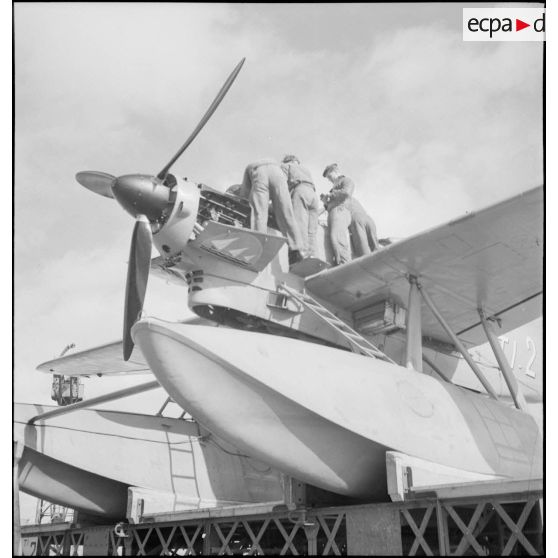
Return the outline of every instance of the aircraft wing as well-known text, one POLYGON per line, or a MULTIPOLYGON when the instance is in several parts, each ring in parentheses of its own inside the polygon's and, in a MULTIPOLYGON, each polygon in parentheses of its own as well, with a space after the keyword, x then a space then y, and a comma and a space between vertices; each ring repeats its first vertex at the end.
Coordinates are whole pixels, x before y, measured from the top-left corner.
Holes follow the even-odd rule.
POLYGON ((74 353, 40 364, 36 370, 53 374, 60 374, 70 376, 83 376, 129 374, 133 373, 140 374, 152 373, 146 362, 139 348, 135 347, 128 362, 123 360, 122 341, 117 341, 83 351, 74 353))
MULTIPOLYGON (((128 374, 147 374, 152 372, 146 362, 140 349, 135 345, 128 362, 123 360, 123 354, 122 341, 116 341, 82 351, 69 354, 43 363, 37 366, 38 371, 69 376, 92 376, 128 374)), ((194 316, 182 321, 182 322, 212 327, 217 327, 216 323, 194 316)))
MULTIPOLYGON (((407 275, 416 276, 452 329, 463 341, 473 346, 486 342, 477 309, 482 305, 488 315, 497 316, 501 321, 501 334, 539 317, 542 313, 543 263, 543 190, 541 186, 479 211, 467 214, 456 220, 393 244, 370 255, 308 277, 305 283, 307 290, 335 306, 354 313, 387 299, 406 307, 409 287, 407 275)), ((423 337, 447 343, 452 342, 423 301, 422 308, 423 337)))

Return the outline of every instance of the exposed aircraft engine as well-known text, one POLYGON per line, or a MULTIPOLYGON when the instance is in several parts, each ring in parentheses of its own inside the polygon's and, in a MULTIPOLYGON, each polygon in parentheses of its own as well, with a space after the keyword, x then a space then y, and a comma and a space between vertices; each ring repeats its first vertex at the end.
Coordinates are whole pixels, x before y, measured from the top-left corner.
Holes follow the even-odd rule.
POLYGON ((248 201, 217 191, 205 185, 200 185, 200 200, 198 217, 198 221, 203 227, 203 223, 210 220, 233 226, 250 228, 250 214, 251 210, 248 201))
MULTIPOLYGON (((157 222, 161 225, 157 231, 152 227, 154 236, 153 241, 160 253, 167 258, 172 258, 178 255, 184 248, 189 240, 193 238, 211 221, 240 228, 250 228, 251 208, 247 200, 220 191, 203 184, 196 184, 185 179, 175 178, 176 186, 172 188, 170 198, 167 207, 157 222), (199 226, 195 227, 196 222, 199 226)), ((273 213, 269 211, 268 226, 274 229, 279 230, 273 213)))

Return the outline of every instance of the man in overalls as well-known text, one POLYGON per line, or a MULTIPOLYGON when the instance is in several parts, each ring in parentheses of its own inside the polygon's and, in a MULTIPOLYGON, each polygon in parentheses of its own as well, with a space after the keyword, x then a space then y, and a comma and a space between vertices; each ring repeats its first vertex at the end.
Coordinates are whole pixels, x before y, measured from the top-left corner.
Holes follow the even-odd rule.
POLYGON ((260 232, 267 233, 268 227, 269 202, 271 198, 272 207, 279 229, 287 239, 289 250, 289 260, 291 264, 303 258, 303 243, 301 234, 295 218, 286 178, 279 164, 271 159, 264 159, 246 166, 242 186, 239 193, 240 197, 247 197, 251 207, 251 228, 260 232))
POLYGON ((301 165, 299 159, 293 155, 288 155, 283 158, 281 167, 286 176, 292 202, 295 218, 300 229, 303 243, 303 247, 306 257, 311 257, 317 254, 316 238, 318 223, 319 202, 309 169, 301 165))
POLYGON ((350 205, 355 186, 351 179, 341 174, 336 163, 326 166, 323 175, 334 185, 328 194, 320 196, 328 212, 328 223, 329 235, 334 258, 334 265, 339 265, 351 261, 351 254, 349 234, 349 227, 351 223, 351 216, 350 205))
POLYGON ((379 243, 377 238, 375 221, 371 218, 357 199, 353 196, 350 202, 351 223, 349 229, 351 233, 353 248, 353 257, 358 257, 370 254, 379 248, 379 243))

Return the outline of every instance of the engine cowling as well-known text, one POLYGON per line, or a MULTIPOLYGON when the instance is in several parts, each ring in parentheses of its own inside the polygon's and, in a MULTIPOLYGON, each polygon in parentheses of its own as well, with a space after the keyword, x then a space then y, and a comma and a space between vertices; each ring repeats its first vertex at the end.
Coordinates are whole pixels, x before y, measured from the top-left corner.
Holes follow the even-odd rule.
POLYGON ((198 211, 200 195, 199 187, 196 183, 176 177, 176 184, 171 190, 172 207, 169 214, 161 228, 153 235, 153 242, 162 256, 166 258, 178 255, 184 248, 192 236, 196 222, 198 211))

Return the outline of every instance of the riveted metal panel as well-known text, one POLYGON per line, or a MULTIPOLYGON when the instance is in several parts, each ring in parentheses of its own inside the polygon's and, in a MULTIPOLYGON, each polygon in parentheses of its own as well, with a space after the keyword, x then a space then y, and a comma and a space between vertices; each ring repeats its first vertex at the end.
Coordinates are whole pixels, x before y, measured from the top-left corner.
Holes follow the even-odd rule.
POLYGON ((101 527, 97 528, 90 528, 85 532, 83 552, 83 556, 97 556, 108 555, 109 539, 109 530, 105 527, 101 527))

